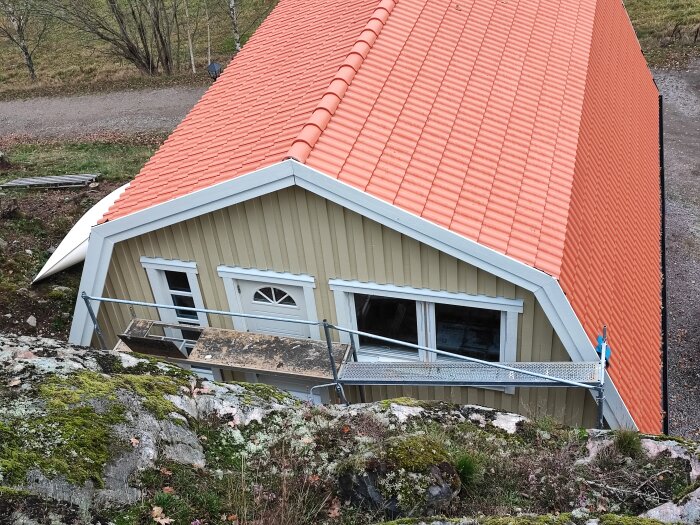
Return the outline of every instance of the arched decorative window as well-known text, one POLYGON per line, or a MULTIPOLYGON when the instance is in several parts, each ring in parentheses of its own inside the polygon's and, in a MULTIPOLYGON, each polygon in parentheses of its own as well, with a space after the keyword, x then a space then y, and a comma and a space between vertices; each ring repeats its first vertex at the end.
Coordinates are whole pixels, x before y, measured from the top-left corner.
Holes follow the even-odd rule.
POLYGON ((287 293, 285 291, 278 288, 270 287, 264 287, 259 289, 254 293, 253 300, 258 303, 273 304, 289 306, 296 306, 296 303, 292 297, 287 293))

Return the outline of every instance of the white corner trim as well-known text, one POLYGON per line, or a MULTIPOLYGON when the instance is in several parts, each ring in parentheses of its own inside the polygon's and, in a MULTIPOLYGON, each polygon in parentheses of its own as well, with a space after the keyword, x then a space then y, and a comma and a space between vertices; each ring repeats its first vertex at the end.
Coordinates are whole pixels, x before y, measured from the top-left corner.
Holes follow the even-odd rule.
MULTIPOLYGON (((292 160, 287 160, 94 227, 91 234, 69 341, 74 344, 90 345, 93 329, 80 292, 95 296, 102 295, 114 244, 127 239, 291 186, 296 185, 401 233, 531 291, 535 295, 573 361, 592 361, 598 359, 594 348, 556 279, 536 269, 392 205, 309 167, 292 160)), ((638 428, 611 380, 606 383, 605 417, 613 428, 638 428)), ((95 312, 100 305, 94 304, 95 312)))
POLYGON ((180 271, 188 273, 198 273, 196 263, 191 261, 170 260, 161 258, 153 258, 142 256, 140 259, 142 266, 147 269, 180 271))
POLYGON ((354 280, 330 279, 329 286, 331 290, 336 291, 373 295, 381 294, 388 297, 426 302, 430 302, 485 309, 523 313, 523 301, 519 299, 509 299, 501 297, 493 297, 482 295, 475 295, 463 293, 457 293, 405 286, 399 286, 387 284, 379 284, 371 282, 362 282, 354 280))
POLYGON ((223 265, 217 267, 218 275, 223 278, 227 278, 239 280, 261 281, 267 283, 273 284, 303 286, 307 287, 316 288, 315 280, 313 276, 302 274, 294 274, 287 272, 279 272, 268 270, 262 270, 251 268, 234 267, 223 265))

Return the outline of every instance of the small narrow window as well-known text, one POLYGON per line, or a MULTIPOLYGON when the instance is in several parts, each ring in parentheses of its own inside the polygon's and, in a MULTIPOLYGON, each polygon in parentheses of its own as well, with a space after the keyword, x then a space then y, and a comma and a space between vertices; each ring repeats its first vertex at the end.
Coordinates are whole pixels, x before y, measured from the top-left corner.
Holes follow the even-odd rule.
MULTIPOLYGON (((188 296, 173 295, 171 296, 173 301, 173 305, 188 308, 195 308, 194 297, 188 296)), ((190 319, 197 320, 198 318, 197 313, 193 311, 180 310, 176 310, 176 314, 178 318, 190 319)))
POLYGON ((179 291, 191 293, 191 289, 188 277, 186 272, 171 271, 167 270, 164 271, 169 289, 173 291, 179 291))
POLYGON ((185 340, 181 349, 186 356, 202 333, 197 327, 207 326, 208 322, 206 314, 185 309, 203 309, 204 306, 197 278, 196 264, 189 262, 142 257, 141 261, 147 273, 153 292, 155 302, 176 308, 158 308, 161 321, 175 325, 180 325, 180 327, 169 326, 164 329, 165 335, 176 340, 185 340))
POLYGON ((285 291, 278 288, 268 287, 264 287, 255 292, 253 300, 258 303, 272 304, 276 304, 290 306, 296 306, 296 303, 292 297, 287 293, 285 291))

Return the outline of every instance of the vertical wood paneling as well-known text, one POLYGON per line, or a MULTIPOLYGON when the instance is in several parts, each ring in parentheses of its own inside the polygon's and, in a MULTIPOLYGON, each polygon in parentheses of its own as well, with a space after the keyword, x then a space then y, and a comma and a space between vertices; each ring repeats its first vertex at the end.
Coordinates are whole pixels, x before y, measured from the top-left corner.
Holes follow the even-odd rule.
MULTIPOLYGON (((108 296, 153 302, 150 285, 140 262, 141 255, 197 262, 199 282, 207 308, 229 310, 223 284, 217 273, 217 265, 228 265, 309 274, 316 278, 315 295, 319 317, 337 321, 334 298, 327 284, 329 279, 339 278, 523 299, 525 308, 518 321, 518 359, 524 361, 549 360, 568 360, 568 356, 532 293, 418 242, 299 188, 290 188, 120 243, 115 246, 104 294, 108 296)), ((594 424, 595 404, 587 392, 565 389, 518 389, 512 396, 501 391, 460 387, 367 387, 367 400, 404 396, 441 399, 458 403, 480 404, 533 416, 552 415, 572 425, 594 424)), ((128 309, 119 305, 100 309, 100 323, 112 344, 129 321, 128 309)), ((230 319, 209 315, 212 326, 232 327, 230 319)), ((137 310, 138 315, 157 315, 142 308, 137 310)), ((350 396, 356 401, 360 400, 356 388, 350 396)))

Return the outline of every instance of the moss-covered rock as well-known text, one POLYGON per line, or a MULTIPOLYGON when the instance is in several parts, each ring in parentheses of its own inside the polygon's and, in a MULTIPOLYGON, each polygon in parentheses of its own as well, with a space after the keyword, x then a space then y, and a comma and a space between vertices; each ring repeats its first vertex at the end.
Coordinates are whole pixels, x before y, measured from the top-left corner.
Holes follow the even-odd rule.
POLYGON ((387 518, 441 515, 441 520, 474 525, 583 525, 590 518, 606 525, 653 525, 634 516, 667 503, 694 499, 700 470, 696 444, 625 434, 626 445, 617 443, 620 433, 566 429, 549 421, 529 421, 520 416, 477 407, 402 398, 366 405, 308 406, 265 384, 206 382, 175 366, 142 356, 69 347, 56 341, 34 338, 8 338, 0 334, 0 520, 10 514, 14 523, 50 522, 135 524, 153 523, 153 508, 161 509, 156 517, 182 523, 228 524, 234 522, 364 524, 387 518))
POLYGON ((400 436, 388 441, 386 445, 386 458, 395 468, 418 473, 426 472, 433 466, 448 461, 449 457, 444 445, 431 436, 424 435, 418 435, 400 436))

